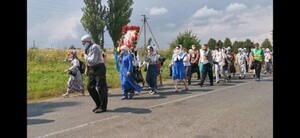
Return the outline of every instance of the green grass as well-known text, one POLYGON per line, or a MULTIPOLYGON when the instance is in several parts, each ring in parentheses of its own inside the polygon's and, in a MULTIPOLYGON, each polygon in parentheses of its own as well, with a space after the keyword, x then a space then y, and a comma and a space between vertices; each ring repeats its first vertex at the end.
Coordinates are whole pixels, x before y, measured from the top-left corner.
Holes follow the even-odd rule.
MULTIPOLYGON (((62 94, 66 92, 69 75, 63 72, 65 69, 69 68, 69 64, 63 61, 70 50, 50 50, 32 49, 28 49, 27 52, 27 101, 32 102, 61 96, 62 94)), ((108 57, 106 65, 107 71, 106 76, 108 84, 113 88, 119 88, 120 86, 119 72, 116 70, 114 60, 113 51, 106 51, 108 57)), ((165 62, 163 68, 163 74, 162 72, 163 81, 171 79, 168 75, 169 71, 167 67, 170 61, 169 57, 165 62)), ((83 78, 86 91, 87 92, 86 86, 88 77, 83 74, 83 78)), ((163 51, 160 51, 160 54, 165 57, 167 57, 167 52, 163 51)), ((146 79, 146 72, 142 71, 144 79, 146 79)), ((78 49, 77 53, 81 52, 78 49)))
MULTIPOLYGON (((50 50, 28 49, 27 52, 27 101, 32 102, 52 98, 57 97, 61 97, 62 94, 66 92, 69 75, 63 72, 65 69, 69 68, 69 63, 64 62, 64 59, 70 50, 50 50)), ((120 83, 119 72, 116 70, 114 60, 113 51, 107 51, 107 61, 106 65, 107 71, 106 75, 107 81, 111 88, 120 88, 120 83)), ((168 51, 159 51, 159 54, 164 57, 166 57, 166 61, 164 62, 163 69, 162 78, 163 76, 163 81, 167 81, 171 80, 169 73, 168 64, 170 63, 171 55, 172 54, 168 54, 168 51)), ((87 76, 83 75, 84 85, 87 93, 86 85, 87 83, 87 76)), ((142 73, 145 80, 146 80, 146 72, 142 68, 142 73)), ((143 54, 146 52, 140 51, 139 53, 142 59, 144 58, 143 54)), ((194 73, 192 78, 196 78, 196 73, 194 73)), ((237 72, 239 72, 239 68, 236 66, 237 72)), ((77 53, 81 52, 78 49, 77 53)), ((84 61, 83 59, 80 60, 84 61)))

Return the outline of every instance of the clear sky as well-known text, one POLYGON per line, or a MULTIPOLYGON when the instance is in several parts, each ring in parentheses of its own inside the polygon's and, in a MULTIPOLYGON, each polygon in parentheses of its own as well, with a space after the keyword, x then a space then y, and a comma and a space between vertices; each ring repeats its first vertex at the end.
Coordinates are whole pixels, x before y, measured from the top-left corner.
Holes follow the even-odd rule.
MULTIPOLYGON (((133 11, 129 25, 135 25, 142 26, 142 13, 147 16, 149 25, 160 48, 164 49, 168 47, 170 42, 174 40, 179 33, 182 33, 186 30, 191 30, 201 40, 200 43, 204 44, 211 38, 224 41, 227 36, 232 42, 236 41, 243 41, 248 38, 255 42, 261 43, 266 38, 271 39, 270 31, 273 31, 273 0, 134 0, 134 4, 132 5, 133 11)), ((81 47, 81 43, 80 38, 86 34, 80 21, 81 17, 83 13, 81 8, 85 6, 83 0, 27 0, 27 47, 33 47, 33 42, 40 48, 58 48, 69 47, 73 45, 77 48, 81 47)), ((112 48, 113 44, 109 34, 105 32, 105 48, 112 48)), ((137 47, 142 47, 144 38, 141 33, 137 47)), ((103 5, 107 3, 107 0, 102 0, 103 5)), ((151 36, 149 30, 147 30, 147 36, 151 36)))

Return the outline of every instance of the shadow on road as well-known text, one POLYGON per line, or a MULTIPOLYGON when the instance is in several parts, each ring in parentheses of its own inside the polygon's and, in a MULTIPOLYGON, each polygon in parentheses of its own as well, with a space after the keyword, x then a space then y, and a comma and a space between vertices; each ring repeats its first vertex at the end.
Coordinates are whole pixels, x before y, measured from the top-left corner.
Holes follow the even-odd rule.
POLYGON ((196 88, 193 89, 189 89, 188 92, 206 92, 214 90, 215 89, 210 89, 200 88, 200 85, 199 88, 194 89, 196 88))
POLYGON ((234 83, 226 83, 219 85, 220 86, 233 86, 237 84, 234 83))
POLYGON ((158 99, 167 98, 165 96, 159 95, 160 96, 155 96, 145 97, 137 96, 133 97, 132 101, 133 100, 147 100, 158 99))
POLYGON ((260 81, 273 81, 273 79, 269 79, 264 78, 260 79, 260 81))
POLYGON ((109 112, 118 112, 125 113, 132 112, 130 113, 140 114, 151 113, 151 110, 150 109, 140 108, 125 107, 120 107, 122 108, 116 108, 116 109, 109 112))
POLYGON ((43 124, 46 123, 54 122, 54 120, 40 119, 27 119, 27 125, 43 124))
POLYGON ((245 83, 245 81, 237 80, 229 80, 229 81, 225 83, 245 83))
POLYGON ((55 110, 55 109, 67 106, 75 106, 79 104, 79 102, 46 102, 42 103, 37 103, 27 104, 27 117, 39 116, 45 114, 45 113, 54 112, 55 110))

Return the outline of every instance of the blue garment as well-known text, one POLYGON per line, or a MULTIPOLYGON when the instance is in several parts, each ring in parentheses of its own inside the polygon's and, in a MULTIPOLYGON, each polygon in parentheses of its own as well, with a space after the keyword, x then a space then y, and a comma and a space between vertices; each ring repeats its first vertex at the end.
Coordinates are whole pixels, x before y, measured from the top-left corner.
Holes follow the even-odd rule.
POLYGON ((179 54, 179 56, 173 54, 172 61, 173 61, 172 72, 172 76, 173 80, 179 79, 180 80, 186 79, 185 78, 185 68, 183 62, 184 55, 181 51, 179 54), (177 61, 174 61, 175 60, 177 61))
POLYGON ((122 94, 127 93, 131 90, 135 90, 139 92, 143 90, 143 88, 135 83, 134 82, 132 78, 133 72, 132 55, 128 53, 122 57, 121 64, 120 73, 122 89, 122 94), (130 74, 128 77, 127 74, 128 70, 130 73, 130 74))

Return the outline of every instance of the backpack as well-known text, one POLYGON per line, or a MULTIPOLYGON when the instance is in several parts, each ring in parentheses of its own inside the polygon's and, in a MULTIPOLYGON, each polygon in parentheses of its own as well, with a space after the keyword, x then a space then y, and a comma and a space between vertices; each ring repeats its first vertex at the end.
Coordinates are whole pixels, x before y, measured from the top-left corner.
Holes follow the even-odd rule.
POLYGON ((78 59, 79 61, 79 67, 78 68, 81 74, 83 74, 85 71, 85 65, 83 61, 82 63, 82 61, 78 59))

